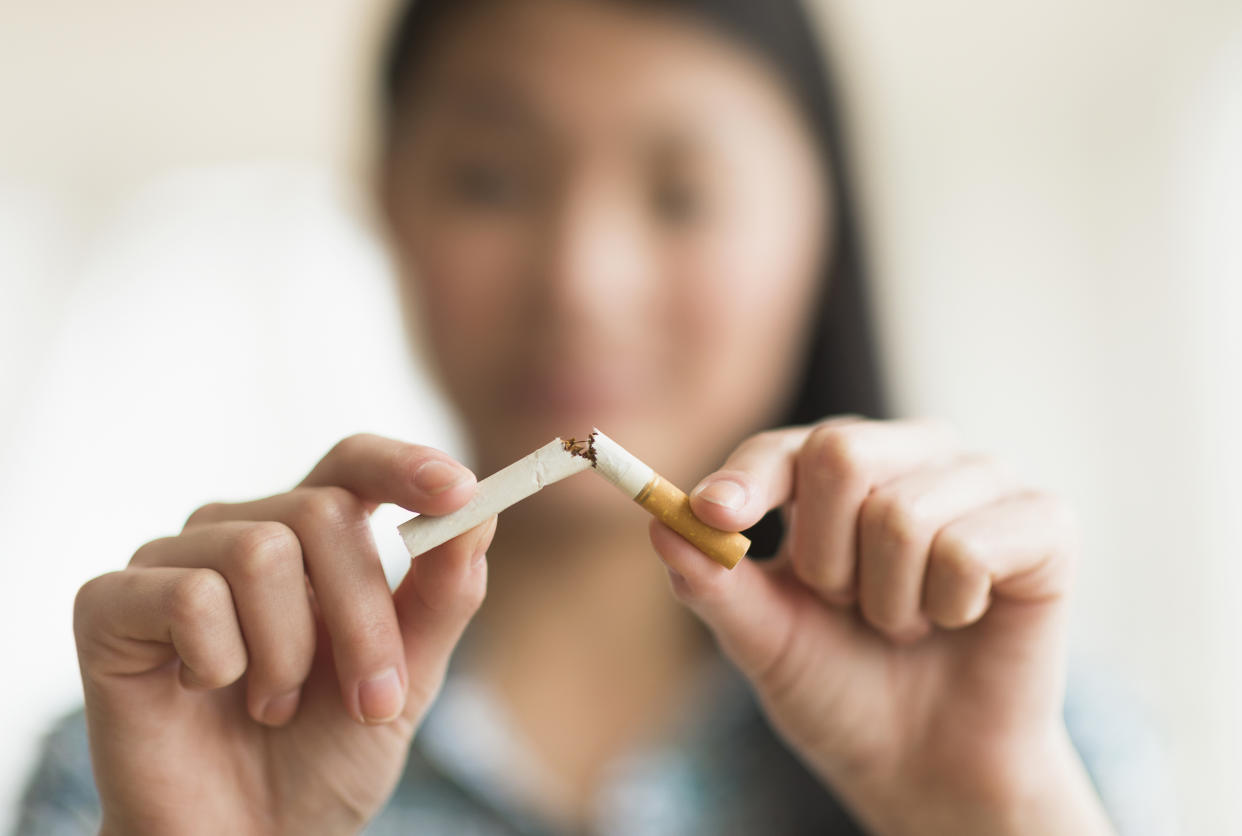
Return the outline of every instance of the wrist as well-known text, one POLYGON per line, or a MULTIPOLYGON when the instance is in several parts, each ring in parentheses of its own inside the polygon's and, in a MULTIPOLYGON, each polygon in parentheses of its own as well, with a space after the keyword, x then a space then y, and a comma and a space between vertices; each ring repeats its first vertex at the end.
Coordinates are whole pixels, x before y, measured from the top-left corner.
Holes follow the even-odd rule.
POLYGON ((1114 832, 1087 772, 1063 728, 1043 741, 1016 749, 1015 757, 982 769, 972 763, 957 769, 943 763, 915 770, 899 769, 883 775, 874 774, 862 780, 829 781, 833 788, 869 832, 891 836, 937 834, 1005 836, 1021 836, 1054 833, 1074 833, 1083 836, 1113 836, 1114 832))

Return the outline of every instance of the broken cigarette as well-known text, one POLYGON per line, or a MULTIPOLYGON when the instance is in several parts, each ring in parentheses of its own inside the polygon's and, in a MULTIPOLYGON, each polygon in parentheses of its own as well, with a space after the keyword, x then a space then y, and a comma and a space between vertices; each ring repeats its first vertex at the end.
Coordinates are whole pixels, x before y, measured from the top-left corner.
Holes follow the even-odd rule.
POLYGON ((738 532, 727 532, 706 525, 692 513, 688 495, 656 473, 651 468, 596 428, 588 441, 585 454, 592 458, 597 471, 656 518, 726 568, 732 569, 746 553, 750 545, 750 540, 738 532))
POLYGON ((733 568, 747 552, 751 542, 741 533, 718 530, 703 523, 692 513, 688 496, 596 428, 586 441, 556 439, 478 483, 474 497, 462 508, 443 516, 417 516, 397 527, 412 558, 482 523, 492 516, 551 484, 588 469, 593 469, 662 522, 726 568, 733 568))

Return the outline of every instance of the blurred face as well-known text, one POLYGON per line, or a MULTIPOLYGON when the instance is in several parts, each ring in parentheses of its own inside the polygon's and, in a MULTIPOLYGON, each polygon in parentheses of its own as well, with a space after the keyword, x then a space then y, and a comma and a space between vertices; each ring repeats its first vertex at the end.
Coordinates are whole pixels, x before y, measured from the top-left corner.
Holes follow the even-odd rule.
MULTIPOLYGON (((754 55, 695 20, 633 4, 561 0, 478 3, 448 24, 414 74, 395 115, 384 171, 385 208, 403 277, 403 291, 446 391, 462 416, 482 474, 507 464, 555 436, 584 436, 596 425, 669 477, 688 487, 744 436, 776 420, 792 392, 816 296, 827 226, 823 172, 797 108, 777 77, 754 55)), ((577 514, 616 504, 616 497, 586 484, 574 492, 577 514)))

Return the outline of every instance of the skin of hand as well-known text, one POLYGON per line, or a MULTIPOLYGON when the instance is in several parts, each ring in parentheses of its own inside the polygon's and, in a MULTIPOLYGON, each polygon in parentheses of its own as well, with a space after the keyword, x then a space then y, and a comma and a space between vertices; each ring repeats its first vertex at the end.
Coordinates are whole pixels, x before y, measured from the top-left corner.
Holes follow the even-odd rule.
POLYGON ((104 833, 340 833, 357 831, 385 802, 400 775, 414 731, 441 684, 450 653, 486 593, 486 549, 496 526, 494 519, 417 558, 395 593, 389 590, 367 521, 380 502, 393 502, 415 512, 443 514, 462 506, 473 493, 472 473, 439 451, 362 434, 342 441, 289 493, 251 502, 206 505, 191 516, 180 534, 143 545, 125 569, 90 580, 77 594, 74 620, 93 764, 102 804, 104 833))
POLYGON ((766 564, 746 560, 726 571, 658 522, 651 525, 652 543, 670 571, 674 593, 709 626, 724 652, 748 679, 775 730, 871 832, 886 834, 1109 833, 1113 832, 1062 722, 1066 609, 1076 561, 1075 528, 1063 505, 1049 496, 1025 488, 990 459, 963 453, 945 427, 924 421, 877 422, 846 418, 755 435, 740 445, 721 468, 701 481, 691 494, 693 512, 707 523, 728 530, 744 530, 771 508, 781 507, 788 532, 777 558, 766 564))

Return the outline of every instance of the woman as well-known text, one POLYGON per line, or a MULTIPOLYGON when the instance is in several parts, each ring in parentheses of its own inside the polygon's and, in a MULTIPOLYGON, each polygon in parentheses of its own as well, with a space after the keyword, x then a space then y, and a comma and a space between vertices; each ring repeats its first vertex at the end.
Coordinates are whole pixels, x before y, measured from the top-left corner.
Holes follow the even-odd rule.
MULTIPOLYGON (((719 529, 744 530, 779 508, 786 529, 775 559, 724 570, 591 478, 549 490, 417 559, 395 593, 387 588, 365 520, 381 501, 431 515, 451 512, 472 496, 474 474, 436 449, 365 435, 341 441, 292 492, 251 502, 204 506, 178 535, 144 545, 125 568, 82 587, 74 613, 102 833, 516 832, 819 833, 1111 833, 1111 825, 1063 719, 1066 602, 1075 558, 1073 529, 1057 500, 1026 488, 933 423, 828 416, 879 413, 841 157, 815 46, 796 2, 425 1, 413 6, 396 31, 389 60, 379 200, 401 271, 403 298, 471 442, 476 472, 490 473, 557 435, 580 435, 596 424, 693 492, 694 513, 719 529)), ((69 827, 55 813, 48 789, 33 791, 28 827, 69 827)))

